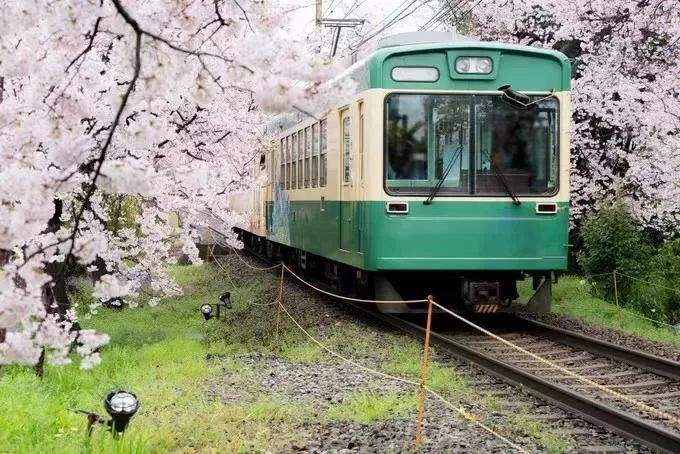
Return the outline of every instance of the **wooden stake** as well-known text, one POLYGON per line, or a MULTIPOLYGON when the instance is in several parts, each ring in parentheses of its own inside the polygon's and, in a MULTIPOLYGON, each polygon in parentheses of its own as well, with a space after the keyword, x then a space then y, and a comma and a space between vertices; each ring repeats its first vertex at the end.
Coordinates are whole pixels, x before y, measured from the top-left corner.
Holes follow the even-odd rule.
POLYGON ((431 322, 432 318, 433 298, 430 294, 428 297, 428 304, 427 319, 425 331, 424 349, 421 364, 421 378, 419 388, 418 408, 417 415, 416 430, 414 442, 415 448, 418 449, 422 443, 422 437, 424 422, 425 398, 425 390, 427 379, 429 362, 429 349, 431 322))
POLYGON ((618 318, 619 326, 622 326, 622 319, 621 308, 619 302, 618 294, 617 281, 617 271, 615 270, 614 269, 613 274, 614 289, 615 297, 615 301, 617 308, 617 314, 618 318))
POLYGON ((282 297, 283 291, 284 275, 285 269, 282 263, 281 265, 281 269, 280 286, 277 301, 276 330, 275 337, 277 341, 279 337, 279 333, 281 318, 282 297))

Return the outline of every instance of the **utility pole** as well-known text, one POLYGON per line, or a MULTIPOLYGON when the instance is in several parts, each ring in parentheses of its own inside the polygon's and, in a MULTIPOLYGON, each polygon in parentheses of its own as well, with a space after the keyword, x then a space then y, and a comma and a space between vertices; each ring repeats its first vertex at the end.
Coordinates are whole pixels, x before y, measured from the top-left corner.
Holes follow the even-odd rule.
POLYGON ((324 18, 322 14, 322 0, 316 0, 316 23, 317 27, 323 26, 327 28, 334 28, 330 56, 332 57, 336 55, 340 35, 342 28, 353 28, 363 24, 366 20, 362 19, 340 18, 341 19, 324 18))

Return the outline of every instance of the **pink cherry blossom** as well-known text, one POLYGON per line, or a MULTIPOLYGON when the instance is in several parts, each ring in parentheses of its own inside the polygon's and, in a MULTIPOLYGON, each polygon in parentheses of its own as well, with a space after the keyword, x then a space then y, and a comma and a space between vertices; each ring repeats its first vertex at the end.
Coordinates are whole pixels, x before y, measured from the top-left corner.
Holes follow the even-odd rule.
MULTIPOLYGON (((168 274, 166 265, 185 253, 193 263, 199 263, 194 227, 206 224, 205 212, 227 233, 236 220, 225 204, 227 195, 253 184, 246 167, 268 143, 262 127, 268 111, 299 109, 319 113, 318 92, 330 100, 338 89, 325 83, 338 69, 317 52, 314 42, 295 37, 285 11, 274 2, 211 0, 185 2, 114 0, 0 0, 0 239, 0 250, 9 251, 9 259, 0 264, 0 363, 34 364, 42 355, 52 364, 66 364, 72 351, 83 357, 81 367, 91 367, 101 361, 97 348, 107 342, 109 337, 88 331, 73 332, 75 315, 52 298, 58 286, 63 284, 63 263, 81 263, 95 281, 91 314, 102 304, 138 305, 141 300, 155 305, 162 297, 181 293, 168 274), (118 225, 113 213, 120 200, 134 201, 134 224, 118 225)), ((238 246, 237 239, 229 234, 229 242, 238 246)))

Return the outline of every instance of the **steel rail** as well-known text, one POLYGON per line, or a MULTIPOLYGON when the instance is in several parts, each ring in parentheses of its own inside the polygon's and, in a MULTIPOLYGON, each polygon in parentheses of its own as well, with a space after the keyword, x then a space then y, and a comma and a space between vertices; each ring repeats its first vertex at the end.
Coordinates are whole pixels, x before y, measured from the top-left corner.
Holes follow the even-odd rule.
POLYGON ((680 363, 672 360, 656 356, 639 350, 623 347, 610 342, 588 336, 533 320, 518 316, 517 320, 525 330, 540 337, 581 349, 657 374, 673 380, 680 381, 680 363))
MULTIPOLYGON (((603 427, 626 438, 633 439, 653 449, 666 453, 680 453, 680 433, 669 430, 632 414, 598 401, 590 397, 574 391, 564 386, 550 382, 522 369, 504 362, 455 340, 438 333, 430 331, 431 343, 440 347, 459 359, 475 364, 487 373, 515 386, 524 388, 531 394, 553 404, 598 426, 603 427)), ((589 350, 597 345, 604 356, 613 355, 622 355, 627 349, 605 342, 557 328, 553 329, 548 325, 518 317, 517 319, 527 322, 527 326, 550 333, 558 333, 571 342, 580 342, 584 345, 591 340, 595 341, 582 348, 589 350)), ((416 324, 393 315, 377 311, 374 307, 350 302, 344 302, 385 323, 410 334, 419 336, 424 334, 424 328, 416 324)), ((649 356, 659 359, 645 353, 630 350, 635 353, 642 353, 641 357, 649 356)), ((650 357, 643 360, 649 363, 650 357)), ((259 258, 267 262, 267 258, 259 258)))
MULTIPOLYGON (((522 387, 532 394, 588 421, 598 426, 606 428, 624 437, 633 439, 653 449, 668 453, 680 453, 680 433, 674 432, 632 414, 603 403, 558 384, 550 382, 522 369, 499 360, 488 354, 481 352, 436 332, 431 332, 431 342, 444 349, 455 357, 474 364, 490 374, 512 385, 522 387)), ((414 335, 423 335, 424 329, 418 325, 395 316, 368 309, 359 305, 353 305, 386 323, 414 335)))

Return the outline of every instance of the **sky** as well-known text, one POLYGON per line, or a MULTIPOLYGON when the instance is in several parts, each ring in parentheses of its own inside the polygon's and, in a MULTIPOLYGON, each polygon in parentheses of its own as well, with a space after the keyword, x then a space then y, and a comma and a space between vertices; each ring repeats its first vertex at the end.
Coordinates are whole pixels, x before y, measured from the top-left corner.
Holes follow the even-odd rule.
MULTIPOLYGON (((355 29, 346 28, 342 30, 338 54, 346 53, 349 46, 354 45, 371 36, 395 18, 403 16, 378 35, 372 41, 382 36, 398 33, 416 31, 437 13, 441 7, 440 0, 322 0, 323 18, 350 18, 365 19, 366 23, 362 26, 355 29)), ((303 36, 315 31, 315 0, 282 0, 282 4, 290 8, 291 19, 296 24, 296 28, 303 36)), ((330 52, 332 38, 331 29, 323 29, 325 51, 330 52)), ((440 25, 434 29, 441 30, 446 30, 440 25)), ((365 46, 370 46, 370 40, 365 46)))

